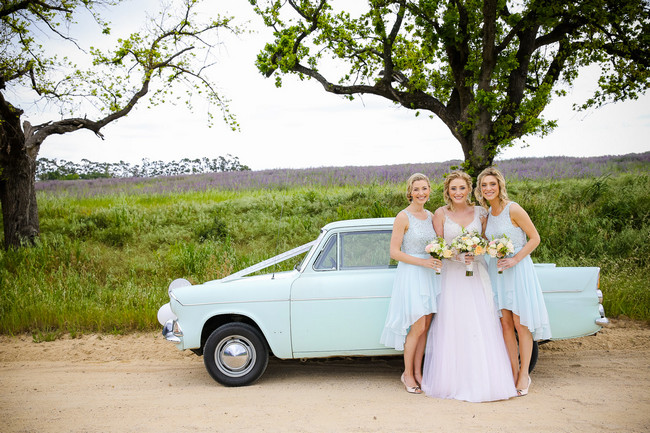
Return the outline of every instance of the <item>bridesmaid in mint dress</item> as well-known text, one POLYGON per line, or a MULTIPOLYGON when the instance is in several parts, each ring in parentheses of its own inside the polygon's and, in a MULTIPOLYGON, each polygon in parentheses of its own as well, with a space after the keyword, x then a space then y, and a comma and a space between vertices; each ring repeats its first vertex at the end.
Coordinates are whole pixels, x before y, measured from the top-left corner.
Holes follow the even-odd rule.
POLYGON ((497 307, 501 312, 501 323, 518 394, 522 396, 527 394, 532 380, 528 373, 533 347, 533 341, 549 339, 551 335, 550 324, 540 285, 531 259, 529 254, 540 244, 540 236, 526 211, 518 204, 508 199, 504 177, 498 169, 490 166, 478 175, 476 195, 479 202, 485 207, 489 207, 485 236, 489 239, 508 236, 514 245, 514 254, 510 257, 489 260, 489 271, 495 296, 497 307), (502 274, 497 273, 502 269, 502 274))
POLYGON ((400 378, 408 393, 421 394, 420 384, 422 379, 422 365, 426 339, 426 334, 431 322, 432 315, 437 309, 436 299, 439 292, 439 279, 434 270, 442 268, 442 262, 425 253, 425 246, 435 238, 435 232, 433 228, 432 213, 423 208, 430 195, 430 182, 424 174, 416 173, 410 177, 407 183, 407 198, 410 204, 395 217, 390 245, 390 257, 398 261, 390 304, 380 342, 389 347, 404 351, 404 372, 400 378))

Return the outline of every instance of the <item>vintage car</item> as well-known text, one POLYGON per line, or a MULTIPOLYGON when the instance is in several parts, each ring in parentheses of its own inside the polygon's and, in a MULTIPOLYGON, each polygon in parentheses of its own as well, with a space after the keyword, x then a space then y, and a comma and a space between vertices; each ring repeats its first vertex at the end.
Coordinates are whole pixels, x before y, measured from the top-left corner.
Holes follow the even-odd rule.
MULTIPOLYGON (((182 350, 189 349, 203 356, 206 369, 215 381, 227 386, 239 386, 251 384, 265 372, 270 354, 281 359, 344 356, 378 356, 402 354, 379 343, 391 294, 396 265, 388 256, 393 218, 374 218, 333 222, 326 225, 316 240, 219 280, 193 286, 185 279, 174 280, 167 289, 171 301, 160 308, 157 318, 163 326, 163 336, 182 350), (304 258, 293 270, 250 276, 246 276, 304 253, 304 258)), ((538 264, 536 267, 550 318, 553 339, 570 339, 594 334, 608 323, 602 305, 602 294, 599 288, 599 267, 557 267, 553 264, 538 264)), ((536 345, 531 366, 536 362, 537 350, 536 345)))

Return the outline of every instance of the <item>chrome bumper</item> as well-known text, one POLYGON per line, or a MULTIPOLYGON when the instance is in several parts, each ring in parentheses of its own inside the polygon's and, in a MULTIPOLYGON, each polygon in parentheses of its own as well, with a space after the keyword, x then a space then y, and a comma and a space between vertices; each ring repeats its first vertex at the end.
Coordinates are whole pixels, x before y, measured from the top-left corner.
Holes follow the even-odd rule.
POLYGON ((177 321, 173 319, 169 319, 163 326, 162 333, 166 340, 175 343, 180 343, 183 333, 177 321))
POLYGON ((602 291, 598 288, 597 293, 599 304, 599 313, 601 317, 595 320, 595 323, 601 327, 608 326, 610 323, 609 319, 605 316, 605 311, 603 305, 602 306, 603 296, 602 291))
POLYGON ((177 317, 171 309, 170 302, 160 307, 157 314, 157 319, 162 326, 163 324, 162 333, 166 340, 176 343, 180 343, 183 333, 177 321, 177 317))

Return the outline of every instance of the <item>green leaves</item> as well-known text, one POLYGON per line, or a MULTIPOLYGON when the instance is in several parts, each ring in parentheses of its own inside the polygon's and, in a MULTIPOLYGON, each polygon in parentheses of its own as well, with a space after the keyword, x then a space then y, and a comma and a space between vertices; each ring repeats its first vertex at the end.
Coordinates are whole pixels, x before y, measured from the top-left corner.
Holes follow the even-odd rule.
MULTIPOLYGON (((650 14, 645 0, 588 0, 577 2, 547 0, 543 2, 498 0, 492 4, 479 0, 421 0, 414 2, 395 0, 373 0, 363 9, 324 0, 284 2, 251 0, 256 12, 275 30, 274 42, 268 44, 258 58, 257 67, 266 76, 274 75, 279 86, 283 75, 294 74, 316 78, 327 91, 352 99, 352 95, 368 93, 384 97, 408 109, 428 111, 442 120, 462 146, 467 161, 479 160, 477 155, 495 155, 501 147, 510 146, 514 139, 530 134, 547 134, 557 123, 540 117, 553 96, 561 96, 586 65, 598 65, 602 72, 598 90, 581 108, 636 97, 648 89, 650 64, 650 14)), ((480 164, 490 164, 493 160, 489 158, 480 164)))

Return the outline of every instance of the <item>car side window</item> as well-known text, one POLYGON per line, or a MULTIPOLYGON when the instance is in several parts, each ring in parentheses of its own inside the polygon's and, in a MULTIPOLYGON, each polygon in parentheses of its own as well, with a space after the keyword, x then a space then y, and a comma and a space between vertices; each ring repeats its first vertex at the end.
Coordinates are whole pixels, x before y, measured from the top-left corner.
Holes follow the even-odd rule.
POLYGON ((334 233, 328 240, 324 247, 319 254, 314 263, 314 270, 337 270, 337 252, 338 236, 334 233))
POLYGON ((391 234, 391 230, 374 230, 372 231, 363 231, 343 233, 340 234, 341 242, 341 254, 340 252, 341 262, 340 269, 388 268, 397 265, 391 260, 389 251, 391 234))

